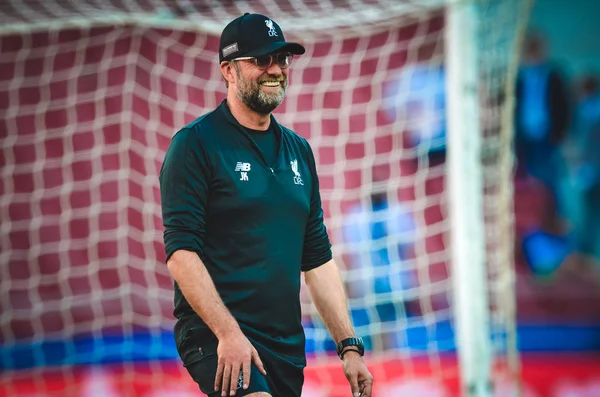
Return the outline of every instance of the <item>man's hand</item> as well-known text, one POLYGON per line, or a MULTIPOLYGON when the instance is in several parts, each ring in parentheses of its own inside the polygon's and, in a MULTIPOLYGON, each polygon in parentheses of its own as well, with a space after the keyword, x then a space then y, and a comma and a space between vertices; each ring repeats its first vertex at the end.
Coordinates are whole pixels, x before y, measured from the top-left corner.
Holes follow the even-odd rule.
POLYGON ((356 351, 347 351, 343 357, 343 367, 345 375, 350 384, 353 395, 353 397, 371 397, 372 395, 373 378, 365 365, 362 357, 356 351))
POLYGON ((218 364, 214 387, 215 391, 222 390, 221 396, 227 396, 228 389, 231 396, 235 396, 241 369, 243 376, 243 388, 247 389, 250 382, 250 371, 252 361, 262 373, 266 375, 265 369, 256 349, 252 345, 242 332, 238 330, 230 335, 219 340, 217 351, 218 359, 218 364))

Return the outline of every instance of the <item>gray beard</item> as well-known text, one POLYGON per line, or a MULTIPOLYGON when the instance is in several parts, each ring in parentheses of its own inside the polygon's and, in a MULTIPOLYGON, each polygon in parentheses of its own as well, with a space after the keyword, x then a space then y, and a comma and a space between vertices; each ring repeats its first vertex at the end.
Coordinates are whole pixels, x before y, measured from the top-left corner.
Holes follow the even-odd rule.
POLYGON ((262 115, 268 115, 280 105, 284 98, 287 85, 287 81, 285 80, 281 82, 282 88, 278 94, 274 95, 270 95, 266 94, 260 89, 260 85, 247 84, 246 82, 240 86, 237 92, 238 99, 243 103, 251 110, 262 115))

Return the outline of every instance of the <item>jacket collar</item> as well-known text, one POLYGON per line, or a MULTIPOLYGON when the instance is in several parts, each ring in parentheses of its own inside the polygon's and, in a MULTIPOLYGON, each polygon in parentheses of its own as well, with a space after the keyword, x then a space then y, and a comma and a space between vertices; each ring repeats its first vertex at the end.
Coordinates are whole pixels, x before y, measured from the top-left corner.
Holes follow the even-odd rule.
MULTIPOLYGON (((237 119, 233 116, 227 103, 226 98, 221 103, 218 108, 227 121, 237 127, 244 129, 245 127, 240 124, 237 119)), ((282 129, 280 125, 276 120, 274 116, 271 113, 270 118, 271 124, 276 132, 277 133, 281 133, 282 129)))

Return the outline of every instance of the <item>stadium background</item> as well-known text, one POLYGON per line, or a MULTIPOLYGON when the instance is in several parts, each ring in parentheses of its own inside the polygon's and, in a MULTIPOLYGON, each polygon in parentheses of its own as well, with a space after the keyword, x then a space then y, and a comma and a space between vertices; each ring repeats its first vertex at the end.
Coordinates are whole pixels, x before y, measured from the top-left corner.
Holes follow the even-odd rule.
MULTIPOLYGON (((40 379, 52 389, 70 381, 65 374, 38 376, 56 364, 76 365, 73 375, 80 395, 118 395, 118 384, 132 382, 124 368, 135 367, 135 373, 150 375, 157 367, 164 373, 164 394, 181 392, 181 379, 170 332, 171 300, 163 294, 171 288, 171 280, 164 266, 158 186, 148 187, 155 178, 172 132, 197 117, 202 109, 215 107, 225 95, 215 65, 218 37, 199 33, 129 25, 0 35, 0 65, 0 89, 2 189, 1 209, 0 370, 36 374, 35 383, 29 377, 1 378, 0 393, 11 388, 23 396, 40 379), (108 370, 86 378, 89 363, 108 370), (59 335, 81 329, 74 339, 61 340, 59 335), (196 54, 194 63, 183 63, 183 55, 196 54), (190 104, 181 108, 181 96, 190 104)), ((346 40, 336 53, 347 62, 331 64, 332 47, 325 42, 310 48, 311 64, 295 63, 302 73, 291 73, 291 98, 276 112, 279 119, 307 138, 325 141, 318 155, 326 216, 347 210, 357 198, 330 200, 335 191, 358 188, 364 181, 364 172, 336 167, 339 158, 359 160, 367 156, 388 155, 380 170, 389 177, 398 165, 405 180, 421 177, 418 161, 394 156, 391 150, 404 142, 388 131, 392 122, 386 112, 368 104, 385 86, 378 62, 361 61, 360 76, 366 82, 352 92, 351 104, 367 109, 348 118, 331 116, 344 99, 341 92, 321 92, 318 87, 323 80, 345 80, 358 50, 388 46, 392 36, 399 50, 389 56, 388 70, 397 70, 407 63, 441 58, 443 17, 433 12, 418 24, 374 33, 364 41, 346 40), (371 146, 352 142, 334 143, 339 130, 358 135, 374 123, 379 131, 371 146), (414 52, 404 51, 418 35, 425 37, 414 52), (287 118, 293 112, 327 117, 287 118), (317 123, 324 136, 310 136, 317 123)), ((600 291, 598 281, 567 272, 541 279, 521 263, 517 282, 519 341, 525 378, 532 396, 592 395, 600 389, 600 338, 600 291)), ((582 0, 575 2, 553 0, 535 5, 530 24, 544 31, 569 79, 590 68, 600 74, 599 29, 589 18, 600 13, 599 3, 582 0)), ((442 173, 430 172, 424 176, 429 205, 421 214, 429 225, 443 218, 438 196, 445 186, 442 173)), ((320 381, 344 383, 336 361, 331 361, 307 370, 308 391, 318 396, 320 381)), ((516 220, 529 219, 541 193, 529 189, 516 196, 516 220)), ((398 361, 386 360, 374 368, 392 385, 404 370, 398 361)), ((434 255, 445 250, 441 230, 422 243, 426 254, 434 255)), ((397 192, 402 199, 410 201, 422 198, 410 186, 397 192)), ((409 344, 418 350, 428 329, 416 330, 409 344)), ((443 356, 453 345, 440 346, 442 363, 449 368, 456 366, 451 356, 443 356)), ((331 350, 331 342, 316 346, 309 337, 309 354, 331 350)), ((441 321, 436 329, 441 340, 451 339, 451 329, 441 321)), ((159 393, 136 383, 138 393, 159 393)), ((418 375, 422 368, 417 361, 410 370, 418 375)), ((430 363, 424 362, 422 371, 427 374, 430 363)), ((455 391, 452 381, 444 387, 455 391)))

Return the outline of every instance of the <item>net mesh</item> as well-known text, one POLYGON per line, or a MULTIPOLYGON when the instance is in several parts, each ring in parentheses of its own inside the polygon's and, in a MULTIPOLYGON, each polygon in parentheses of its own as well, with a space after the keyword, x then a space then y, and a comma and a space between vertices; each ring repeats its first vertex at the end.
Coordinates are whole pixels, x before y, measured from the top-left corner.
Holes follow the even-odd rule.
MULTIPOLYGON (((0 363, 0 393, 24 395, 165 395, 192 389, 187 379, 179 380, 184 370, 176 362, 172 345, 172 282, 164 262, 158 171, 172 135, 184 125, 217 106, 226 94, 217 64, 218 34, 228 21, 245 12, 266 13, 283 27, 287 39, 302 41, 308 53, 295 59, 285 100, 275 113, 277 120, 308 139, 315 152, 327 225, 349 294, 353 323, 372 353, 371 371, 381 382, 376 395, 396 395, 423 390, 431 394, 459 388, 455 352, 446 196, 444 88, 444 1, 323 0, 305 1, 166 1, 162 0, 64 1, 11 0, 0 5, 0 193, 0 341, 4 347, 0 363), (100 368, 121 374, 119 384, 106 381, 99 369, 91 370, 83 364, 114 363, 100 368)), ((492 329, 496 379, 503 378, 516 368, 511 224, 510 87, 524 5, 516 0, 480 3, 478 26, 482 100, 480 117, 484 139, 482 155, 492 329)), ((327 333, 303 289, 302 299, 309 357, 306 396, 342 396, 348 391, 327 333)))

